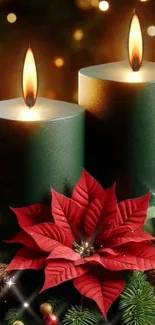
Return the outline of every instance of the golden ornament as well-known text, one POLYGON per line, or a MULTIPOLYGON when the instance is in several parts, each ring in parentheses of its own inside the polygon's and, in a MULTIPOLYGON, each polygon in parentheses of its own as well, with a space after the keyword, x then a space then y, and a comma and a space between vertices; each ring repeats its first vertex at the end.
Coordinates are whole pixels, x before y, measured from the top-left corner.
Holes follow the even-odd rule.
POLYGON ((25 324, 21 321, 18 320, 14 322, 13 325, 23 325, 25 324))
POLYGON ((53 311, 53 307, 48 303, 43 303, 40 307, 40 312, 42 315, 46 315, 46 314, 54 312, 53 311))

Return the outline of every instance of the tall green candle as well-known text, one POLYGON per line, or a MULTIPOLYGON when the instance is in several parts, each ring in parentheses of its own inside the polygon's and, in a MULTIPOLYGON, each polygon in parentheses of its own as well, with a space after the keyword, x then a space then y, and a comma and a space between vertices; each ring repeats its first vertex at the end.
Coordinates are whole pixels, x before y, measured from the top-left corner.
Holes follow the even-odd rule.
POLYGON ((113 182, 117 181, 117 190, 119 198, 123 199, 142 195, 151 190, 155 191, 155 63, 147 62, 142 62, 142 39, 138 40, 136 36, 140 37, 140 27, 137 16, 134 12, 129 38, 130 48, 130 63, 126 61, 105 64, 82 69, 79 73, 79 104, 84 106, 87 110, 86 141, 86 167, 105 187, 110 186, 113 182), (134 38, 131 43, 131 36, 134 38))

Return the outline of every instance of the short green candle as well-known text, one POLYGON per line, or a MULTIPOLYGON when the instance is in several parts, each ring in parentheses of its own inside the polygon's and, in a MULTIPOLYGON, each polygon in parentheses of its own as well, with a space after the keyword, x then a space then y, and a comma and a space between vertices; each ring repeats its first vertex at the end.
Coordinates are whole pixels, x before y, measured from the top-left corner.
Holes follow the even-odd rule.
MULTIPOLYGON (((9 206, 18 207, 25 206, 36 203, 48 202, 50 194, 50 186, 62 193, 70 193, 75 185, 76 181, 79 179, 84 162, 84 119, 85 113, 83 108, 78 105, 74 104, 51 100, 50 99, 38 98, 35 106, 30 109, 25 105, 22 98, 5 101, 0 102, 0 154, 1 160, 0 164, 1 168, 0 177, 0 213, 3 219, 4 227, 11 228, 10 224, 13 219, 10 215, 9 210, 9 206)), ((3 232, 3 226, 0 231, 3 232)))

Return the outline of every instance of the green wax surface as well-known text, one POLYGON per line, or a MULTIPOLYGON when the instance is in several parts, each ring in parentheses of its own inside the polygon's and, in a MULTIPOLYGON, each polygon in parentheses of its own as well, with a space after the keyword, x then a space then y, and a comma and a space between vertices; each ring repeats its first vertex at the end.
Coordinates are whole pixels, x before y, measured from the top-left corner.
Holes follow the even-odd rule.
POLYGON ((79 76, 79 103, 87 109, 86 118, 86 167, 89 172, 93 174, 104 187, 109 187, 112 183, 117 182, 117 193, 120 200, 128 198, 140 196, 145 194, 151 190, 155 193, 155 84, 153 81, 144 83, 129 83, 104 80, 82 73, 79 76))
MULTIPOLYGON (((25 121, 12 120, 4 117, 0 119, 0 155, 1 159, 0 188, 0 207, 1 217, 3 224, 1 228, 1 235, 8 232, 14 219, 12 215, 9 211, 9 206, 16 207, 21 207, 37 203, 45 202, 49 203, 51 198, 50 186, 61 193, 70 195, 76 182, 80 177, 84 162, 84 109, 78 105, 65 103, 49 100, 39 99, 39 103, 51 106, 51 118, 45 120, 33 121, 29 122, 25 121), (52 110, 53 105, 56 107, 54 113, 52 110), (56 108, 58 112, 58 117, 56 114, 56 108), (62 113, 60 111, 64 109, 62 113)), ((17 104, 15 99, 12 106, 12 101, 10 101, 11 107, 17 104)), ((0 106, 2 106, 3 102, 1 102, 0 106)), ((0 115, 2 115, 0 108, 0 115)))

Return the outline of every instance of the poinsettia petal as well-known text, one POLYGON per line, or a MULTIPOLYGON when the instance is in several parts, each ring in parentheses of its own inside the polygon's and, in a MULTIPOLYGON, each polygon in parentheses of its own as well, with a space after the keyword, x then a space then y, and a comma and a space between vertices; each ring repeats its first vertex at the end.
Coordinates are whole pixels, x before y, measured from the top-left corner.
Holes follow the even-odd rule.
POLYGON ((60 194, 52 189, 52 212, 54 219, 55 223, 60 227, 62 227, 67 230, 71 232, 73 231, 75 235, 78 240, 83 237, 82 236, 82 228, 81 224, 83 217, 83 210, 72 200, 61 194, 60 194))
POLYGON ((155 268, 155 248, 151 242, 147 242, 137 243, 136 244, 132 242, 117 248, 118 251, 122 253, 122 251, 126 252, 126 255, 131 255, 136 258, 137 267, 135 268, 138 270, 145 271, 150 270, 155 268))
POLYGON ((88 271, 86 267, 76 267, 72 264, 74 263, 70 261, 60 260, 62 259, 58 260, 49 260, 48 264, 45 270, 45 282, 44 286, 42 290, 43 291, 58 285, 67 281, 69 281, 75 278, 79 277, 84 274, 88 271))
POLYGON ((77 183, 75 187, 72 195, 72 199, 82 207, 85 209, 86 209, 91 201, 95 199, 103 196, 104 198, 105 191, 97 181, 97 180, 93 178, 90 174, 83 169, 82 173, 82 177, 80 179, 77 183))
POLYGON ((89 206, 85 219, 85 231, 87 235, 88 237, 96 231, 97 242, 100 243, 100 236, 99 234, 104 231, 109 230, 113 228, 118 227, 120 223, 120 217, 121 217, 119 213, 117 202, 115 191, 115 184, 107 190, 106 189, 105 194, 102 198, 102 200, 98 198, 92 201, 89 206))
POLYGON ((136 199, 128 200, 121 202, 118 205, 120 213, 122 218, 122 222, 130 222, 140 227, 143 227, 145 223, 147 216, 147 211, 149 206, 149 202, 151 194, 152 193, 148 193, 148 194, 142 197, 136 199))
MULTIPOLYGON (((98 235, 97 232, 97 227, 99 223, 101 216, 103 208, 104 203, 100 203, 102 202, 97 198, 91 202, 89 206, 85 217, 84 226, 86 237, 86 238, 90 238, 92 236, 96 237, 98 235)), ((93 237, 92 240, 94 239, 93 237)))
POLYGON ((41 256, 38 254, 33 254, 32 251, 26 248, 21 248, 8 266, 6 270, 6 271, 21 270, 32 269, 36 270, 43 269, 45 266, 45 258, 43 255, 41 256))
POLYGON ((76 288, 80 293, 88 298, 93 299, 97 304, 103 314, 106 320, 107 318, 107 314, 109 309, 114 302, 120 295, 124 289, 125 285, 125 280, 124 282, 123 274, 120 272, 114 272, 106 271, 101 270, 102 274, 102 278, 94 275, 90 272, 78 278, 74 279, 73 283, 76 288))
POLYGON ((113 229, 106 238, 106 234, 104 234, 104 239, 103 237, 104 243, 104 245, 107 247, 114 247, 119 246, 123 244, 125 244, 129 242, 133 242, 138 243, 136 242, 151 241, 155 241, 155 238, 148 233, 138 228, 131 226, 121 226, 121 227, 117 229, 113 229))
POLYGON ((89 257, 85 258, 75 261, 74 265, 82 265, 87 264, 94 265, 96 264, 113 271, 128 270, 126 269, 134 270, 137 265, 136 258, 131 255, 126 255, 113 250, 109 251, 105 249, 104 254, 102 250, 102 254, 96 254, 89 257))
POLYGON ((25 230, 35 241, 42 251, 47 252, 51 252, 51 251, 56 244, 60 243, 71 248, 73 247, 74 238, 73 238, 72 234, 65 229, 61 228, 57 225, 52 223, 43 223, 34 226, 25 228, 25 230))
POLYGON ((132 242, 127 244, 120 247, 117 247, 117 249, 109 251, 109 253, 105 253, 107 252, 103 250, 100 250, 101 261, 103 259, 104 266, 108 269, 113 270, 138 270, 143 271, 150 270, 155 268, 155 249, 153 245, 151 243, 147 242, 136 243, 136 245, 132 242))
POLYGON ((121 216, 119 212, 117 201, 116 193, 115 192, 116 184, 113 184, 111 187, 106 190, 106 196, 104 205, 101 218, 100 221, 100 228, 102 225, 102 229, 104 229, 104 231, 114 229, 112 228, 117 228, 120 224, 121 220, 121 216))
POLYGON ((26 228, 24 227, 32 226, 36 224, 49 221, 52 222, 51 208, 50 205, 39 204, 35 204, 30 206, 21 208, 12 208, 11 206, 11 210, 16 214, 18 221, 19 224, 22 229, 26 228))
POLYGON ((95 265, 93 264, 99 265, 105 267, 104 263, 103 258, 101 258, 99 254, 95 254, 89 257, 83 258, 82 257, 76 260, 74 263, 75 267, 76 266, 88 264, 95 265))
POLYGON ((34 251, 40 251, 40 249, 36 242, 34 241, 32 237, 30 237, 27 233, 22 230, 21 231, 17 233, 14 237, 9 240, 8 240, 4 242, 11 243, 18 243, 23 245, 30 249, 32 249, 34 251))
POLYGON ((61 244, 58 244, 54 246, 52 250, 50 255, 48 256, 47 260, 52 259, 66 259, 71 261, 75 261, 79 259, 80 257, 80 255, 72 250, 73 249, 68 248, 68 247, 61 244))

